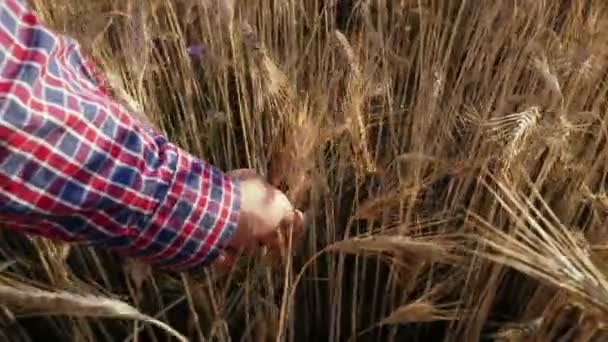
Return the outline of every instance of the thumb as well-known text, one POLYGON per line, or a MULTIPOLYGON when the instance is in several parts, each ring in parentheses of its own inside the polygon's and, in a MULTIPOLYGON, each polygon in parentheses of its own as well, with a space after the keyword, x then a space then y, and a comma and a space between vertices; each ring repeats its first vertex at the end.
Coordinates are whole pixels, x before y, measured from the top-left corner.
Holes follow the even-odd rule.
POLYGON ((288 254, 294 254, 303 231, 303 214, 298 210, 292 210, 289 214, 284 217, 276 231, 266 239, 265 244, 269 247, 269 251, 272 258, 276 263, 280 260, 285 260, 288 254), (291 250, 286 250, 291 246, 291 250), (291 237, 291 244, 289 241, 291 237))
POLYGON ((287 211, 283 218, 281 220, 276 230, 275 230, 263 237, 261 242, 265 245, 274 250, 279 250, 285 247, 286 244, 291 235, 293 241, 297 241, 303 230, 303 215, 301 211, 295 209, 287 211))
POLYGON ((304 227, 303 226, 303 214, 300 210, 294 209, 282 220, 279 228, 281 231, 281 233, 287 240, 291 234, 293 240, 297 241, 303 232, 304 227))

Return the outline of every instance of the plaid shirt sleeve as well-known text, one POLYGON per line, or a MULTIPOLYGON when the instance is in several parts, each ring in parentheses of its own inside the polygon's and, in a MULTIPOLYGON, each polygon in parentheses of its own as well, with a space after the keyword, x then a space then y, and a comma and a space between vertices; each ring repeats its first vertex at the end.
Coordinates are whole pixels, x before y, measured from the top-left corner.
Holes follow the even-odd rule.
POLYGON ((84 243, 111 249, 165 269, 181 271, 207 265, 216 257, 235 229, 239 212, 240 196, 238 183, 213 166, 184 151, 168 141, 165 136, 147 128, 123 107, 108 96, 81 52, 78 44, 70 38, 56 34, 42 26, 23 0, 2 0, 0 4, 0 225, 19 231, 64 241, 84 243))

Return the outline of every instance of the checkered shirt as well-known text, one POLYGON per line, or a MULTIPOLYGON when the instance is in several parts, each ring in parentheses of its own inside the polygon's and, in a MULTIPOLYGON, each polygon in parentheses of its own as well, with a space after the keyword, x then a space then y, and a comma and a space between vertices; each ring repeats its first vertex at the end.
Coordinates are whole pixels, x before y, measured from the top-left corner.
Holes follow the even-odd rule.
POLYGON ((170 142, 161 134, 147 127, 105 92, 92 66, 81 53, 80 46, 71 38, 59 35, 45 28, 22 0, 0 0, 0 225, 21 232, 71 242, 77 242, 110 249, 165 269, 183 271, 207 265, 215 259, 236 228, 240 204, 239 183, 213 166, 191 155, 170 142))

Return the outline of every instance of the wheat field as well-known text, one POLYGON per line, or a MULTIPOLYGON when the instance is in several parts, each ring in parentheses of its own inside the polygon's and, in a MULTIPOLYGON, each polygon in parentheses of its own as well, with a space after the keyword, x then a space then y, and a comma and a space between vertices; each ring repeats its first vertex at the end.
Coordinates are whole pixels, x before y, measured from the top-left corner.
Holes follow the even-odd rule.
POLYGON ((167 134, 176 144, 224 169, 253 167, 286 192, 307 217, 304 239, 291 247, 293 253, 276 264, 264 258, 244 259, 228 274, 209 269, 200 276, 166 274, 105 251, 28 237, 0 230, 0 341, 462 341, 604 341, 608 339, 608 235, 606 223, 608 216, 608 3, 604 0, 252 0, 94 0, 31 0, 44 23, 79 40, 84 50, 99 61, 117 98, 167 134))

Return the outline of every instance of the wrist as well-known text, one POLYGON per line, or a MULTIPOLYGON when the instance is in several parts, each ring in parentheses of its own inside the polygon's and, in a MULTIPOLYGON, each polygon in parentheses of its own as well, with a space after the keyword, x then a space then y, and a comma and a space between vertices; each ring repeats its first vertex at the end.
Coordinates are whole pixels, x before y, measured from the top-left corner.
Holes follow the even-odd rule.
POLYGON ((218 257, 221 248, 233 235, 238 223, 241 201, 240 184, 215 167, 176 148, 168 156, 175 156, 174 169, 172 180, 160 188, 165 188, 166 193, 153 214, 130 244, 129 249, 137 251, 129 254, 162 269, 182 272, 207 266, 218 257))
POLYGON ((190 237, 191 241, 197 248, 189 249, 178 262, 168 261, 161 263, 161 267, 181 271, 185 271, 207 267, 214 262, 236 233, 241 213, 242 196, 240 183, 212 165, 202 162, 203 168, 202 177, 203 183, 199 194, 201 199, 195 207, 201 214, 199 218, 194 220, 194 231, 190 237))

